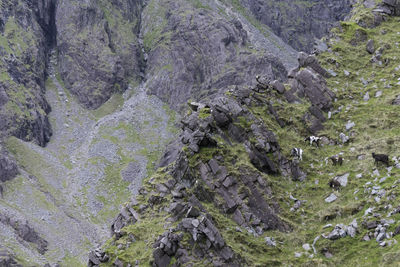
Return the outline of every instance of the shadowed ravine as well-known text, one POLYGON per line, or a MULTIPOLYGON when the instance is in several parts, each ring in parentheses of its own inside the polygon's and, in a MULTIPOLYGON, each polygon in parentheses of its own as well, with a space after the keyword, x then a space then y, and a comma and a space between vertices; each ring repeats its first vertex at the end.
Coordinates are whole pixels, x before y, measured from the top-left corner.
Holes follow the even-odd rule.
MULTIPOLYGON (((4 198, 0 202, 0 210, 7 209, 7 203, 13 203, 12 217, 29 220, 30 225, 49 242, 45 256, 33 255, 30 249, 20 251, 25 260, 30 264, 63 261, 67 263, 70 257, 81 263, 86 262, 88 250, 99 245, 109 237, 109 225, 122 204, 136 194, 142 179, 152 171, 164 147, 174 136, 174 114, 168 107, 155 97, 146 95, 143 87, 130 88, 122 95, 116 95, 99 110, 89 111, 81 107, 65 89, 57 78, 57 66, 56 57, 52 56, 50 63, 50 77, 46 83, 47 89, 46 97, 53 111, 49 114, 54 136, 45 148, 12 138, 8 143, 9 149, 15 153, 16 159, 30 174, 24 172, 5 186, 4 198), (42 261, 29 261, 42 258, 42 261)), ((9 227, 2 227, 0 233, 7 247, 17 246, 14 235, 9 227)))

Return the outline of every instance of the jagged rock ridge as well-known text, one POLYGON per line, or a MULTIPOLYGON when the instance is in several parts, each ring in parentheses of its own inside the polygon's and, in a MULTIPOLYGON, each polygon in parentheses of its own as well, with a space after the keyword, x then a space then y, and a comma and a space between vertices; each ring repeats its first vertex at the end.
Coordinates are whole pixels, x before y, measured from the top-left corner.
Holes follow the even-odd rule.
MULTIPOLYGON (((255 51, 250 48, 251 44, 247 33, 242 22, 238 19, 233 18, 229 20, 224 19, 224 15, 212 8, 202 8, 194 7, 192 3, 187 1, 150 1, 143 14, 143 34, 145 42, 145 48, 148 52, 147 71, 147 85, 150 92, 160 97, 174 108, 178 108, 189 99, 200 99, 223 91, 230 87, 246 85, 248 80, 256 75, 264 75, 279 79, 285 79, 285 68, 279 59, 268 53, 269 51, 255 51), (154 17, 153 12, 162 13, 161 21, 154 23, 154 17)), ((208 0, 203 4, 208 7, 208 0)))
POLYGON ((240 0, 239 2, 245 7, 262 23, 267 25, 280 37, 298 51, 312 52, 314 44, 314 42, 327 35, 332 27, 339 21, 344 20, 351 10, 353 1, 349 0, 305 1, 268 1, 240 0))
POLYGON ((112 226, 113 236, 98 257, 90 258, 89 266, 105 263, 114 265, 150 263, 154 266, 179 266, 184 264, 225 266, 284 265, 318 265, 322 264, 371 266, 394 265, 398 263, 399 208, 397 203, 399 166, 397 139, 398 123, 396 108, 399 64, 397 39, 399 18, 390 17, 397 14, 398 1, 387 0, 377 4, 373 1, 359 3, 349 21, 342 22, 331 34, 319 55, 299 54, 299 67, 289 72, 289 83, 285 88, 274 81, 274 91, 265 92, 263 84, 252 91, 241 88, 228 91, 225 96, 208 101, 190 103, 191 113, 181 121, 183 132, 180 138, 166 153, 158 173, 146 181, 137 200, 126 205, 112 226), (250 209, 251 217, 261 220, 248 221, 246 216, 247 208, 254 204, 252 198, 260 188, 265 188, 268 200, 256 199, 264 209, 272 208, 273 212, 266 213, 267 221, 282 231, 264 231, 270 228, 261 218, 262 208, 250 209), (377 151, 393 156, 390 166, 375 165, 370 154, 377 151), (294 146, 304 148, 304 162, 286 156, 294 146), (315 147, 304 142, 304 138, 312 134, 321 136, 321 146, 315 147), (153 250, 153 254, 144 256, 136 251, 144 245, 153 250), (143 233, 143 224, 150 225, 153 235, 143 233), (333 158, 342 158, 343 165, 329 162, 333 158), (364 28, 366 20, 372 22, 373 29, 364 28), (307 173, 307 178, 298 179, 297 172, 307 173), (367 92, 373 97, 364 97, 367 92), (370 117, 371 110, 376 116, 370 117))
MULTIPOLYGON (((319 110, 319 117, 307 112, 321 127, 317 129, 313 128, 315 132, 322 129, 322 122, 325 118, 322 109, 329 112, 334 94, 326 87, 315 86, 319 84, 311 79, 302 89, 310 94, 297 93, 297 87, 289 91, 272 89, 281 87, 278 81, 273 82, 274 86, 265 90, 258 88, 227 91, 231 96, 219 97, 209 102, 191 103, 192 113, 182 120, 182 133, 178 141, 172 144, 161 160, 160 167, 164 167, 157 176, 149 180, 140 191, 139 201, 127 205, 118 216, 111 227, 114 237, 110 246, 105 248, 107 256, 95 257, 92 251, 88 266, 96 266, 100 263, 110 261, 115 263, 130 262, 138 255, 120 257, 113 249, 113 244, 125 242, 127 237, 135 239, 135 232, 129 232, 128 227, 146 220, 156 212, 165 213, 167 231, 157 238, 153 246, 154 266, 168 266, 172 257, 176 259, 176 267, 191 262, 200 262, 205 256, 208 262, 216 266, 228 265, 238 266, 255 264, 231 249, 232 243, 226 241, 220 233, 222 225, 215 226, 218 222, 214 209, 228 217, 236 227, 236 231, 247 231, 257 236, 263 235, 265 231, 276 230, 288 233, 294 227, 278 216, 281 210, 275 199, 276 195, 270 187, 268 177, 281 175, 296 181, 304 181, 306 174, 300 169, 298 160, 289 160, 283 155, 276 136, 264 123, 263 119, 253 113, 255 108, 267 106, 266 116, 272 118, 279 127, 285 127, 285 123, 268 99, 291 99, 298 95, 297 101, 311 101, 310 110, 319 110), (190 243, 181 243, 185 234, 190 236, 190 243), (196 251, 192 252, 192 247, 199 247, 196 251)), ((315 58, 301 53, 299 57, 300 66, 305 68, 313 76, 318 76, 318 82, 324 81, 323 77, 312 69, 325 73, 315 58)), ((303 70, 299 70, 295 77, 301 77, 303 70)), ((128 247, 136 244, 129 241, 128 247)))

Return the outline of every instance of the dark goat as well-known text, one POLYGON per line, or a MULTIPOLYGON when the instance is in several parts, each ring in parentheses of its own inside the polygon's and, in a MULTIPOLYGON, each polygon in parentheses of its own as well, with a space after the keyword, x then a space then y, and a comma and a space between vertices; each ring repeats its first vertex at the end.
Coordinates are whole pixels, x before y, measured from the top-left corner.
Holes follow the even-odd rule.
POLYGON ((374 158, 376 165, 379 162, 381 162, 385 164, 387 166, 389 166, 389 159, 388 155, 384 154, 378 154, 372 153, 372 157, 374 158))
POLYGON ((341 157, 333 156, 329 158, 331 159, 334 166, 339 165, 340 167, 343 163, 343 158, 341 157))
POLYGON ((332 179, 329 183, 329 185, 331 188, 338 189, 342 186, 341 185, 336 179, 332 179))

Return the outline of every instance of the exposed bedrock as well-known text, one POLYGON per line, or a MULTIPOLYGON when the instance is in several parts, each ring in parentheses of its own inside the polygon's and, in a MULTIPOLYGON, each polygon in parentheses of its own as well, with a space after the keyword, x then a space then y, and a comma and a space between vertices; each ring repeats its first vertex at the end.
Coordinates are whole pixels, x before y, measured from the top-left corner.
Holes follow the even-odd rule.
POLYGON ((240 0, 240 3, 244 6, 262 23, 267 25, 280 37, 298 51, 304 51, 311 52, 313 48, 314 39, 319 39, 328 34, 330 30, 338 21, 342 21, 350 12, 354 1, 348 0, 325 0, 321 1, 313 0, 309 1, 273 0, 264 1, 254 0, 240 0))
POLYGON ((200 99, 234 87, 248 85, 248 81, 253 81, 256 74, 282 80, 286 78, 286 69, 279 59, 265 51, 252 49, 248 34, 240 20, 232 16, 229 20, 216 10, 206 8, 196 9, 190 1, 150 1, 142 16, 142 32, 144 39, 144 46, 148 54, 146 78, 149 91, 168 103, 174 108, 179 110, 188 99, 200 99), (156 18, 153 14, 159 14, 156 18))
POLYGON ((97 108, 110 98, 113 93, 122 92, 127 88, 127 78, 140 81, 141 49, 137 35, 139 31, 141 20, 142 1, 133 0, 125 1, 71 1, 60 1, 57 6, 56 24, 57 28, 57 45, 59 56, 59 70, 66 87, 75 95, 83 106, 90 109, 97 108))
POLYGON ((51 109, 44 97, 47 55, 50 48, 54 43, 54 29, 50 26, 54 18, 54 1, 49 0, 45 1, 3 1, 0 13, 0 34, 1 44, 0 54, 2 58, 0 65, 2 72, 0 79, 0 130, 0 136, 13 135, 24 140, 34 141, 43 147, 49 140, 52 132, 47 116, 51 109))

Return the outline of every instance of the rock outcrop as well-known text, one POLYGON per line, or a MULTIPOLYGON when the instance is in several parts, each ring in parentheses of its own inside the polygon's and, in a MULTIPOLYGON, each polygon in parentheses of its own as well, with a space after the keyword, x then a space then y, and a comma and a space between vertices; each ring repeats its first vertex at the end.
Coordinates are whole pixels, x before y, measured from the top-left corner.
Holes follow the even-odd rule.
MULTIPOLYGON (((190 103, 191 114, 182 119, 182 133, 178 141, 172 144, 161 161, 162 170, 157 177, 163 176, 168 178, 150 179, 139 192, 146 206, 135 201, 127 205, 116 218, 111 228, 114 238, 113 242, 122 242, 131 234, 130 240, 135 239, 135 234, 129 233, 129 228, 145 219, 162 207, 170 215, 166 222, 178 223, 176 227, 169 227, 166 232, 159 236, 153 246, 153 266, 168 266, 173 257, 178 265, 198 261, 205 257, 215 266, 227 265, 234 266, 241 266, 247 262, 230 247, 230 242, 224 239, 221 233, 223 230, 216 220, 214 210, 226 215, 236 227, 258 236, 269 230, 291 231, 292 226, 279 217, 280 208, 276 201, 265 175, 273 175, 282 174, 303 181, 306 175, 299 167, 298 163, 285 158, 274 133, 258 118, 249 110, 253 107, 268 105, 268 98, 272 96, 273 91, 265 91, 261 93, 246 89, 238 89, 230 92, 232 96, 221 96, 209 101, 198 103, 190 103), (230 149, 241 149, 244 154, 239 159, 230 149), (181 240, 186 233, 190 235, 189 243, 185 243, 181 240), (204 202, 213 207, 205 206, 204 202), (191 250, 195 247, 196 251, 191 250)), ((117 258, 110 249, 99 253, 92 252, 88 266, 94 266, 105 261, 104 254, 109 262, 123 262, 122 258, 117 258)), ((267 115, 275 119, 276 112, 272 112, 267 115)))
POLYGON ((292 89, 285 93, 286 99, 290 102, 301 102, 301 99, 307 99, 311 104, 306 114, 304 115, 303 120, 308 126, 309 131, 313 134, 317 134, 323 127, 322 123, 326 121, 326 118, 324 112, 329 112, 336 97, 334 93, 328 88, 325 78, 331 77, 330 75, 324 68, 323 69, 314 55, 308 55, 302 52, 300 52, 298 57, 299 67, 290 71, 289 76, 289 82, 292 89))
POLYGON ((86 108, 93 109, 97 108, 109 99, 112 94, 125 91, 128 78, 140 81, 141 69, 143 62, 143 57, 139 40, 139 34, 143 1, 139 0, 119 1, 72 1, 60 1, 57 5, 56 25, 57 29, 57 44, 60 74, 66 86, 86 108))
POLYGON ((335 26, 337 22, 343 20, 351 11, 353 1, 349 0, 344 0, 304 1, 295 1, 287 0, 281 1, 277 0, 267 1, 245 0, 238 1, 251 12, 258 21, 269 26, 274 32, 286 42, 299 51, 312 52, 313 48, 314 40, 320 39, 328 34, 331 28, 335 26))
POLYGON ((0 138, 5 135, 13 135, 24 140, 33 140, 38 144, 43 146, 49 141, 52 131, 47 116, 51 109, 44 97, 47 55, 48 50, 52 43, 50 39, 51 32, 48 24, 52 20, 46 15, 51 13, 53 5, 51 0, 45 1, 32 1, 28 2, 22 1, 3 1, 2 6, 7 7, 1 9, 0 14, 1 25, 0 30, 1 47, 0 52, 2 59, 0 63, 0 68, 2 72, 0 79, 0 118, 0 138))
POLYGON ((13 217, 6 214, 0 214, 0 223, 5 225, 10 226, 15 230, 16 235, 24 241, 31 243, 35 246, 38 252, 43 255, 47 250, 47 246, 48 244, 46 240, 39 236, 39 235, 26 221, 25 223, 14 218, 13 217))
POLYGON ((0 143, 0 182, 4 182, 10 180, 16 176, 19 172, 18 167, 15 161, 4 148, 3 148, 0 143))
POLYGON ((156 95, 169 104, 172 108, 180 110, 187 100, 192 99, 198 100, 236 86, 247 85, 258 75, 268 76, 273 79, 286 80, 286 71, 280 59, 270 54, 265 50, 256 51, 250 47, 252 45, 242 22, 234 18, 226 20, 223 13, 217 9, 209 8, 200 8, 189 1, 153 1, 149 2, 143 13, 142 30, 144 41, 144 47, 148 55, 146 77, 147 81, 146 85, 151 93, 156 95), (156 13, 157 20, 153 21, 156 13))
POLYGON ((366 8, 370 8, 373 12, 367 12, 358 15, 355 21, 359 26, 367 28, 374 28, 379 26, 383 22, 387 20, 391 16, 400 16, 400 2, 396 0, 384 0, 382 1, 366 1, 363 3, 366 8))

